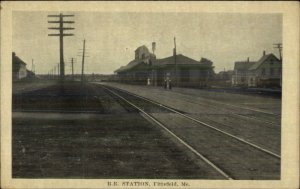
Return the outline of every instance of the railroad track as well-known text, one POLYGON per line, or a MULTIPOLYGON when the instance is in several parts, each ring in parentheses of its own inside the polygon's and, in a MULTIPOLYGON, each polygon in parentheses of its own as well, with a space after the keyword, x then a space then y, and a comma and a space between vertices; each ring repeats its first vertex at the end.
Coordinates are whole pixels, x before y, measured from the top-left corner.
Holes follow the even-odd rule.
POLYGON ((241 110, 244 110, 249 111, 255 113, 263 114, 267 116, 280 116, 280 114, 278 114, 271 112, 261 110, 254 108, 247 107, 243 106, 239 106, 231 104, 221 102, 214 100, 204 98, 196 96, 198 97, 195 98, 200 98, 202 102, 203 101, 207 102, 209 103, 200 103, 196 101, 191 101, 191 100, 188 95, 180 93, 177 93, 177 95, 180 95, 185 101, 200 105, 207 106, 205 107, 210 107, 213 109, 217 109, 217 111, 220 107, 224 107, 224 111, 225 111, 237 117, 246 119, 255 120, 259 121, 265 124, 279 126, 281 125, 277 123, 272 121, 265 120, 249 115, 250 114, 246 115, 237 113, 234 111, 229 109, 228 107, 237 108, 241 110), (226 111, 225 109, 226 107, 226 111))
MULTIPOLYGON (((253 116, 240 114, 236 113, 232 110, 227 109, 226 112, 230 113, 230 114, 240 118, 243 118, 252 120, 256 120, 262 122, 262 123, 271 125, 280 126, 280 124, 270 121, 263 120, 253 116)), ((207 106, 205 107, 210 107, 216 110, 220 109, 218 108, 220 107, 216 105, 200 103, 196 101, 192 101, 188 98, 185 97, 187 95, 181 94, 184 98, 185 100, 185 101, 200 105, 207 106)), ((233 105, 231 106, 233 107, 237 107, 241 109, 244 109, 250 111, 262 113, 268 115, 278 116, 276 115, 278 114, 269 113, 271 112, 265 113, 267 112, 258 111, 254 109, 248 109, 244 107, 240 107, 233 105)), ((221 104, 219 105, 224 105, 224 107, 229 106, 228 104, 224 103, 220 103, 221 104)), ((211 102, 211 100, 206 100, 208 99, 200 98, 202 99, 211 102)), ((217 103, 219 103, 220 102, 216 102, 217 103)), ((215 100, 214 102, 215 104, 215 100)))
MULTIPOLYGON (((263 110, 260 109, 242 105, 243 106, 239 105, 231 104, 222 102, 217 100, 209 99, 197 96, 196 97, 206 101, 209 102, 215 103, 215 104, 227 106, 236 108, 241 109, 247 110, 260 113, 267 114, 267 115, 280 116, 280 114, 276 113, 263 110)), ((183 96, 187 96, 186 94, 178 93, 183 96)))
POLYGON ((163 123, 150 114, 145 111, 142 107, 140 107, 124 97, 124 94, 138 98, 147 102, 155 105, 161 108, 163 108, 175 114, 183 117, 198 124, 216 132, 223 137, 231 138, 231 143, 233 140, 241 144, 250 148, 255 151, 259 151, 258 154, 263 154, 264 158, 270 158, 275 161, 280 163, 281 156, 269 150, 252 143, 244 139, 231 134, 215 127, 202 121, 189 116, 174 109, 164 105, 148 99, 135 94, 133 94, 123 90, 116 88, 99 85, 114 95, 121 99, 136 109, 144 115, 162 128, 166 131, 173 137, 175 138, 188 149, 191 151, 208 164, 216 171, 220 174, 226 179, 235 179, 230 170, 225 170, 219 165, 213 161, 210 160, 207 156, 200 152, 196 148, 189 144, 187 140, 180 136, 170 129, 163 123))
POLYGON ((185 101, 200 105, 202 105, 206 107, 209 107, 213 109, 219 110, 221 106, 226 112, 227 112, 236 117, 241 119, 252 120, 258 121, 265 124, 265 125, 276 126, 280 126, 280 123, 276 122, 278 121, 275 122, 272 120, 265 119, 256 117, 257 116, 253 116, 250 114, 241 114, 236 112, 236 110, 230 110, 230 108, 237 108, 241 110, 245 110, 251 112, 253 112, 255 114, 259 114, 264 115, 268 117, 273 119, 273 118, 277 119, 279 115, 279 119, 281 115, 276 113, 271 112, 262 110, 255 108, 240 106, 235 105, 221 102, 214 100, 204 98, 196 96, 199 98, 203 101, 208 103, 200 103, 197 101, 191 101, 191 100, 188 95, 180 93, 177 93, 177 95, 180 95, 185 101))

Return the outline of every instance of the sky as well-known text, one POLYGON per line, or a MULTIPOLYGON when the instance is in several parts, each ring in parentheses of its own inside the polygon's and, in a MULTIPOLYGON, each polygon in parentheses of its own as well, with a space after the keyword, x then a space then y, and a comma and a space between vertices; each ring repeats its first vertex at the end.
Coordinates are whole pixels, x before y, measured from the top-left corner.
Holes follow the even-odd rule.
MULTIPOLYGON (((87 57, 85 63, 85 73, 92 73, 111 74, 118 68, 125 65, 129 62, 134 59, 134 52, 137 47, 145 45, 151 50, 151 46, 152 42, 156 42, 156 49, 155 53, 157 58, 164 58, 172 55, 174 46, 173 38, 176 36, 177 54, 182 54, 199 61, 202 57, 212 60, 216 72, 233 69, 234 61, 241 61, 245 60, 249 57, 251 61, 257 61, 262 55, 264 50, 268 53, 272 53, 279 57, 278 50, 273 48, 273 43, 282 43, 282 14, 219 13, 153 13, 99 12, 62 12, 65 14, 74 14, 74 18, 65 18, 65 20, 71 20, 76 22, 70 26, 76 28, 67 32, 76 34, 70 37, 64 37, 64 57, 66 68, 66 74, 71 74, 71 57, 75 58, 74 69, 75 73, 81 73, 81 57, 77 55, 82 52, 83 40, 86 40, 87 57)), ((27 12, 17 11, 13 13, 13 21, 12 25, 13 35, 13 51, 23 60, 27 63, 27 68, 31 71, 32 59, 34 61, 36 73, 41 74, 45 74, 59 63, 59 37, 49 37, 48 34, 58 32, 55 30, 49 30, 48 27, 57 27, 57 24, 49 24, 47 20, 58 20, 55 18, 48 18, 47 14, 59 14, 59 12, 27 12)))

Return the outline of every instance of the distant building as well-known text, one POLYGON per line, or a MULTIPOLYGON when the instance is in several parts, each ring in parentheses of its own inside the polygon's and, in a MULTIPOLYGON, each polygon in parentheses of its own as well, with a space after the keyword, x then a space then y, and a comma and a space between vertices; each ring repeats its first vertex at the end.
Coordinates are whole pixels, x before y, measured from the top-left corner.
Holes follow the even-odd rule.
POLYGON ((33 79, 31 78, 36 78, 36 76, 34 72, 27 69, 26 72, 27 70, 27 76, 25 77, 30 78, 33 79))
POLYGON ((230 87, 232 82, 232 76, 234 75, 234 71, 233 70, 230 70, 226 71, 221 71, 215 75, 214 81, 214 85, 226 87, 230 87))
POLYGON ((281 61, 273 54, 265 54, 265 51, 263 55, 254 65, 253 65, 247 70, 249 70, 248 75, 248 86, 251 87, 281 87, 282 69, 282 61, 281 61))
POLYGON ((17 57, 15 53, 13 51, 12 56, 12 72, 13 70, 12 77, 13 81, 19 80, 27 77, 27 74, 26 63, 18 57, 17 57))
POLYGON ((214 73, 212 64, 213 64, 210 60, 203 58, 199 61, 192 59, 181 54, 174 56, 167 57, 162 59, 156 59, 156 56, 154 54, 150 53, 146 46, 141 46, 136 49, 135 54, 135 59, 130 62, 125 66, 123 66, 116 70, 115 71, 120 81, 129 83, 146 85, 149 80, 151 85, 156 86, 163 86, 166 78, 171 79, 172 85, 176 85, 182 87, 204 87, 208 86, 209 81, 214 73))
POLYGON ((257 87, 281 87, 282 71, 282 61, 277 58, 274 54, 265 54, 265 50, 262 57, 256 62, 252 62, 248 61, 244 62, 236 62, 234 67, 234 71, 235 71, 233 76, 232 83, 234 86, 257 87))
POLYGON ((248 84, 247 78, 248 76, 248 70, 251 66, 255 64, 256 63, 252 61, 250 62, 248 57, 248 60, 246 61, 241 61, 235 62, 234 69, 234 73, 232 77, 232 82, 233 86, 247 86, 248 84))

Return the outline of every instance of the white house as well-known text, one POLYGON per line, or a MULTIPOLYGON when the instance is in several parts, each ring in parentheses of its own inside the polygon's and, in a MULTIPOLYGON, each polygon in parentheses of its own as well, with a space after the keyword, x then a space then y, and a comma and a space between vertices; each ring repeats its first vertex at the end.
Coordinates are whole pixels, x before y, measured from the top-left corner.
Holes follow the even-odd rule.
POLYGON ((19 80, 24 78, 28 76, 27 75, 26 63, 18 57, 17 57, 15 53, 13 51, 12 56, 12 71, 13 71, 12 75, 13 81, 19 80))

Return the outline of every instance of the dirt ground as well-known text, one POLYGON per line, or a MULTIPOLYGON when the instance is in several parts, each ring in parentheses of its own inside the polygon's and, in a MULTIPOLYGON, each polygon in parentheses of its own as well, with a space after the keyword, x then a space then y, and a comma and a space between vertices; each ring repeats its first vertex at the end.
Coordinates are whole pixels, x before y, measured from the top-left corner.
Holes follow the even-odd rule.
POLYGON ((203 178, 217 178, 222 179, 205 165, 201 168, 197 165, 180 150, 167 137, 163 136, 161 132, 147 122, 138 114, 125 114, 121 115, 100 115, 94 118, 75 120, 71 119, 67 120, 20 118, 13 119, 13 177, 16 178, 203 178))
POLYGON ((214 179, 224 179, 204 162, 196 161, 157 127, 148 122, 136 111, 96 87, 86 85, 84 90, 73 83, 65 88, 65 93, 61 97, 60 88, 54 85, 38 90, 16 95, 14 105, 12 133, 13 177, 18 178, 161 178, 214 179), (92 107, 98 111, 94 113, 82 113, 92 107), (63 107, 68 113, 59 112, 57 107, 63 107), (46 109, 56 111, 50 112, 41 112, 46 109), (81 113, 74 112, 81 109, 81 113), (21 110, 28 110, 27 113, 21 110), (36 110, 34 113, 29 110, 36 110), (69 103, 73 104, 70 108, 69 103))

